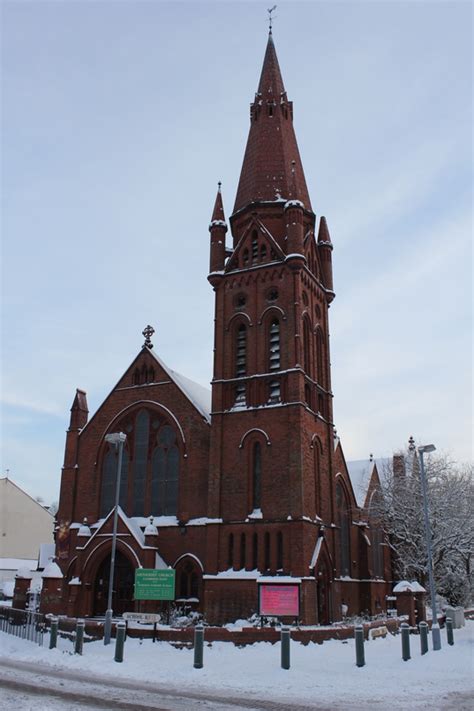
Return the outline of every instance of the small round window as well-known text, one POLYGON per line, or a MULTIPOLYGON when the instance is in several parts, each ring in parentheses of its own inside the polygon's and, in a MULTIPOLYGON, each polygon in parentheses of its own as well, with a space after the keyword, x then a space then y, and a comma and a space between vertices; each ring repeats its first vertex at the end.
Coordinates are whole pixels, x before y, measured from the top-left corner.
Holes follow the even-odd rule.
POLYGON ((237 308, 241 308, 245 307, 247 299, 246 298, 245 294, 237 294, 235 298, 234 303, 237 308))
POLYGON ((278 300, 279 294, 277 289, 275 288, 271 288, 267 294, 267 301, 272 302, 274 302, 278 300))

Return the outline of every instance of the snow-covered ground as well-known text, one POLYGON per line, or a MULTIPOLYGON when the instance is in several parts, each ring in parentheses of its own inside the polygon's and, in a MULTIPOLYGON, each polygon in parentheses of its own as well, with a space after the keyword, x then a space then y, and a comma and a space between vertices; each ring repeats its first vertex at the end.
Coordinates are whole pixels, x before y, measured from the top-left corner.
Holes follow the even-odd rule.
POLYGON ((62 670, 75 670, 103 676, 165 684, 169 688, 250 699, 269 699, 290 704, 305 704, 308 708, 329 705, 339 708, 369 707, 413 709, 428 705, 434 709, 473 709, 474 641, 474 621, 467 620, 465 629, 455 630, 455 645, 450 647, 442 630, 442 650, 431 652, 421 657, 418 636, 411 636, 411 660, 406 662, 401 660, 401 637, 389 635, 385 640, 379 639, 365 643, 366 666, 360 669, 355 666, 354 640, 344 642, 333 640, 320 645, 310 643, 307 647, 291 642, 291 669, 287 671, 280 669, 280 644, 258 643, 242 648, 235 648, 231 643, 215 642, 204 648, 204 669, 193 669, 193 650, 174 648, 167 643, 128 639, 125 646, 125 658, 122 664, 114 662, 114 644, 106 647, 100 642, 86 643, 82 657, 72 654, 72 642, 60 639, 59 649, 49 651, 47 635, 44 648, 0 632, 0 666, 4 659, 46 664, 62 670))

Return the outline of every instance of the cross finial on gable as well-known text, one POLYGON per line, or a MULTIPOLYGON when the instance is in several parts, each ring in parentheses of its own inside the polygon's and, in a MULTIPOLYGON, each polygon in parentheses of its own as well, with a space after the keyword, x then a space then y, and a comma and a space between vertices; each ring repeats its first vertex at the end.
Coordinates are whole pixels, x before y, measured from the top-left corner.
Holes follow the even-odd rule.
POLYGON ((147 348, 151 349, 153 348, 153 344, 151 342, 151 337, 155 332, 154 328, 148 324, 142 332, 142 334, 145 338, 145 342, 142 347, 143 348, 147 348))

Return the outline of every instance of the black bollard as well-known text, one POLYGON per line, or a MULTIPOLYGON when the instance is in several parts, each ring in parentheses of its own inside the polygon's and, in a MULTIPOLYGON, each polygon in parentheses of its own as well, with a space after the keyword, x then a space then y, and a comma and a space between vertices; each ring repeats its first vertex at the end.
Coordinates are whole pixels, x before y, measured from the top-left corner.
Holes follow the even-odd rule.
POLYGON ((402 660, 406 661, 410 660, 411 656, 410 655, 410 638, 409 640, 410 630, 408 623, 402 623, 400 627, 401 628, 402 648, 402 660))
POLYGON ((84 628, 85 624, 84 620, 78 619, 76 623, 76 627, 75 644, 74 653, 77 654, 82 655, 83 649, 84 628))
POLYGON ((421 654, 423 655, 428 652, 428 624, 423 621, 419 623, 420 639, 421 654))
POLYGON ((203 651, 204 633, 203 626, 200 624, 196 626, 194 636, 194 668, 198 669, 203 668, 203 651))
POLYGON ((453 646, 454 644, 453 624, 453 620, 450 617, 446 618, 446 623, 447 639, 448 645, 453 646))
POLYGON ((364 630, 362 625, 356 625, 354 633, 355 638, 356 658, 356 667, 363 667, 365 664, 364 641, 364 630))
POLYGON ((286 670, 290 669, 290 631, 288 627, 281 627, 281 668, 286 670))
POLYGON ((114 660, 117 662, 123 662, 124 650, 124 645, 126 633, 126 624, 123 620, 117 623, 116 630, 116 636, 115 655, 114 660))
POLYGON ((50 617, 50 638, 49 649, 56 648, 57 644, 58 628, 58 617, 50 617))

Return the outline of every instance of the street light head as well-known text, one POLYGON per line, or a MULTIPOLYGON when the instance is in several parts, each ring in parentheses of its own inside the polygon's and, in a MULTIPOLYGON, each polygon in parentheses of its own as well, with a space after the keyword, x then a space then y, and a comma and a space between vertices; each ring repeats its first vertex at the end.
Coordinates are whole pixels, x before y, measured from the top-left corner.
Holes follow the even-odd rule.
POLYGON ((436 448, 434 444, 430 444, 426 445, 418 446, 417 449, 419 453, 427 453, 432 452, 436 450, 436 448))
POLYGON ((123 444, 126 440, 127 436, 126 434, 122 432, 117 432, 119 433, 111 433, 106 435, 104 440, 110 444, 118 445, 121 441, 123 444))

